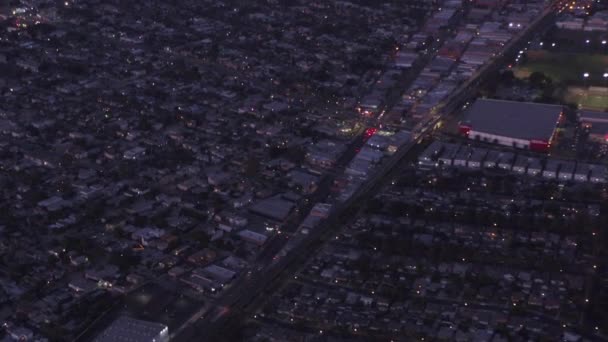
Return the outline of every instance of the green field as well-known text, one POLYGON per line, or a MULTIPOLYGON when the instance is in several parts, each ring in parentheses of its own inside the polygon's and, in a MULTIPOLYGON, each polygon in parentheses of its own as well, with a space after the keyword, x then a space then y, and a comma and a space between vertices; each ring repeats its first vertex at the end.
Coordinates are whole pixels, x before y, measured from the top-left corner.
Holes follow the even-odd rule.
POLYGON ((568 53, 559 53, 543 51, 531 51, 526 54, 527 60, 523 65, 519 66, 514 69, 515 76, 519 78, 527 78, 532 72, 540 72, 553 79, 554 82, 566 82, 574 84, 580 84, 604 86, 607 80, 603 78, 603 74, 608 72, 608 56, 604 55, 592 55, 568 53), (589 73, 589 77, 586 81, 583 77, 583 73, 589 73))
POLYGON ((586 109, 599 110, 604 110, 608 109, 608 96, 604 95, 597 94, 591 93, 584 88, 580 87, 568 87, 568 88, 563 97, 563 100, 568 103, 576 103, 581 107, 586 109))

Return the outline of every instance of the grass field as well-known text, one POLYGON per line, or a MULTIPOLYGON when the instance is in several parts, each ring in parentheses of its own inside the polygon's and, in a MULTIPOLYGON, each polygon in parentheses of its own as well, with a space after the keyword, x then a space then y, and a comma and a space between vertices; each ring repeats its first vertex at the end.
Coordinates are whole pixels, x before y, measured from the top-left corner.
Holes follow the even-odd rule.
POLYGON ((581 84, 603 86, 607 80, 603 78, 603 74, 608 72, 608 56, 604 55, 593 55, 566 53, 560 53, 544 51, 531 51, 527 53, 527 60, 523 65, 519 66, 514 69, 515 76, 519 78, 526 78, 534 71, 540 72, 553 79, 554 82, 567 82, 575 84, 581 84), (583 78, 583 73, 589 73, 590 75, 586 82, 583 78))
POLYGON ((580 87, 568 87, 568 88, 563 97, 564 101, 570 103, 574 103, 578 104, 583 108, 595 110, 604 110, 608 109, 608 96, 599 94, 589 93, 589 91, 584 88, 580 87))

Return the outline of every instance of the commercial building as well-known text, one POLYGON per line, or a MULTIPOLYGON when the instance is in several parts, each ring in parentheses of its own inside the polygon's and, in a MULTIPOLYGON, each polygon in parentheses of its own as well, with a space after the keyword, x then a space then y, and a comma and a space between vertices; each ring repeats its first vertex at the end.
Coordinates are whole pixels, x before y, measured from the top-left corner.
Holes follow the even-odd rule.
POLYGON ((540 151, 547 151, 554 137, 557 125, 562 113, 562 106, 523 102, 518 102, 488 99, 478 99, 465 114, 465 118, 460 125, 460 132, 464 134, 470 138, 512 147, 540 151))
POLYGON ((608 112, 593 111, 587 110, 580 110, 579 113, 579 119, 583 127, 589 130, 589 138, 596 141, 605 143, 608 142, 608 112))
POLYGON ((94 342, 169 342, 169 336, 168 327, 159 323, 140 320, 124 316, 117 319, 94 339, 94 342))
POLYGON ((261 216, 280 221, 284 220, 289 214, 294 207, 293 203, 284 199, 281 195, 275 195, 275 196, 261 200, 255 203, 250 207, 250 211, 261 216))

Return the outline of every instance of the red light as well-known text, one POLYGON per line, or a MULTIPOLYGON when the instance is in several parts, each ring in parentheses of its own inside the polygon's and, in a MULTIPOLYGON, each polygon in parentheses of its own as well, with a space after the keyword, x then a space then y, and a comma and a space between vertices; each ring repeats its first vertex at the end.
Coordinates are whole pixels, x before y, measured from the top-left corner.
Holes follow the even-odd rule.
POLYGON ((464 125, 460 125, 459 130, 460 133, 468 137, 472 128, 470 126, 464 125))
POLYGON ((367 128, 363 135, 363 140, 366 141, 370 138, 377 132, 377 128, 367 128))

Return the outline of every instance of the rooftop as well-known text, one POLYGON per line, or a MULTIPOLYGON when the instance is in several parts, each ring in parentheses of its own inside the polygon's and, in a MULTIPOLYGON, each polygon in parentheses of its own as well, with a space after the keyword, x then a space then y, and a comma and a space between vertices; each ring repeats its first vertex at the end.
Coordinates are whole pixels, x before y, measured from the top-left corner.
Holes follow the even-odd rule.
POLYGON ((139 320, 133 318, 122 316, 116 320, 98 336, 95 338, 94 342, 135 342, 144 341, 148 342, 155 341, 162 341, 162 339, 158 339, 159 335, 165 335, 168 342, 168 329, 165 325, 158 323, 139 320))
POLYGON ((583 110, 579 111, 579 116, 582 121, 599 121, 601 122, 608 121, 608 112, 597 111, 587 110, 583 110))
POLYGON ((561 105, 554 105, 525 102, 519 102, 489 99, 479 99, 472 106, 465 115, 465 122, 471 126, 474 131, 527 140, 538 139, 542 139, 549 140, 552 135, 562 110, 561 105))

